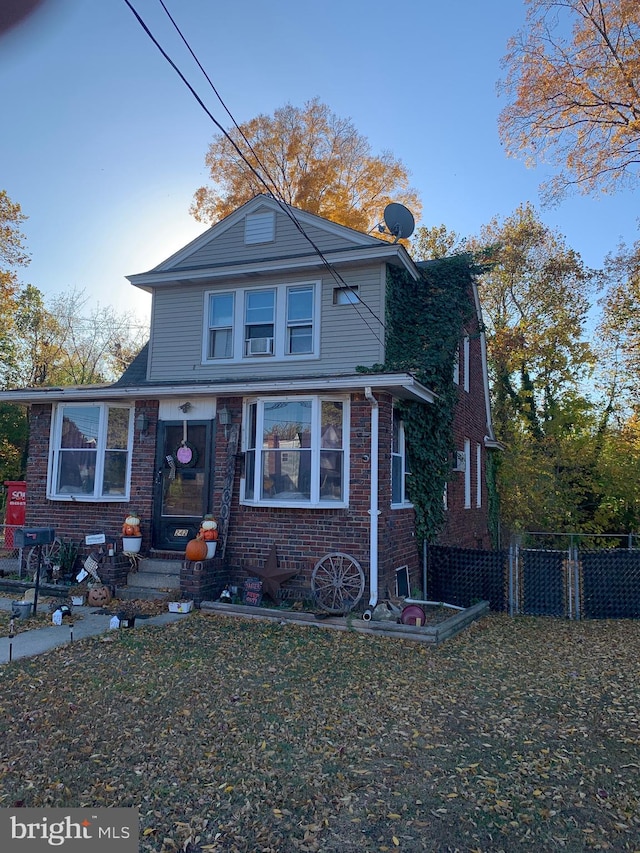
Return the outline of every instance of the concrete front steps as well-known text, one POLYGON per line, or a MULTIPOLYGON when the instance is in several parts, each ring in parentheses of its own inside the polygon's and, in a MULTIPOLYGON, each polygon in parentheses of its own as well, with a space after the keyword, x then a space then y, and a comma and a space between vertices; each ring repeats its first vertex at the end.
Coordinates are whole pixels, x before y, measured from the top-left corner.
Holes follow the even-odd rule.
POLYGON ((139 560, 137 571, 130 571, 127 576, 127 587, 116 587, 116 598, 126 600, 170 599, 180 595, 180 579, 181 559, 143 558, 139 560))

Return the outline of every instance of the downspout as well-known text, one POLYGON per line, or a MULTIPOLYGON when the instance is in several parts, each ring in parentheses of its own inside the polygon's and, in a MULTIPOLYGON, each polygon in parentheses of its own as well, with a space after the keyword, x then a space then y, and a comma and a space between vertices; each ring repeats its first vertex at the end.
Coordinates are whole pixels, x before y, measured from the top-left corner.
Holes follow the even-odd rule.
POLYGON ((378 604, 378 529, 379 505, 378 496, 379 474, 379 405, 372 392, 371 386, 366 386, 364 394, 371 407, 371 450, 370 459, 371 469, 370 492, 370 507, 368 511, 370 516, 370 594, 368 610, 363 614, 363 618, 367 621, 371 619, 372 609, 378 604))

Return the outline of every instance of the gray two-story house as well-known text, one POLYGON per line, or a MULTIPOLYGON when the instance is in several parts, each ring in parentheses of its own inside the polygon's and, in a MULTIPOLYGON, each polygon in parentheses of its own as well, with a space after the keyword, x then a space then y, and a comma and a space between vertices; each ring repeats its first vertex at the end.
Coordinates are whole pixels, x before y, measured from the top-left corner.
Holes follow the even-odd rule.
MULTIPOLYGON (((0 398, 30 406, 30 439, 27 478, 27 526, 53 525, 62 538, 102 529, 115 541, 124 518, 133 508, 142 519, 143 553, 152 557, 182 556, 207 512, 217 517, 220 537, 216 557, 199 565, 197 577, 182 568, 183 587, 198 600, 218 596, 223 583, 239 583, 264 563, 275 543, 280 567, 290 575, 285 587, 305 593, 319 578, 336 587, 361 584, 361 602, 372 604, 394 591, 396 571, 406 565, 417 585, 421 576, 421 554, 415 534, 415 513, 408 486, 411 475, 401 407, 406 400, 432 407, 437 395, 411 372, 386 370, 386 319, 389 270, 419 283, 420 271, 403 245, 367 235, 284 205, 267 196, 257 196, 149 272, 129 276, 130 283, 152 294, 150 341, 115 385, 27 389, 0 393, 0 398)), ((446 490, 444 541, 469 547, 488 547, 486 455, 495 444, 490 415, 484 342, 475 288, 471 294, 476 332, 461 329, 460 348, 450 373, 461 403, 452 428, 452 445, 458 450, 446 490)))

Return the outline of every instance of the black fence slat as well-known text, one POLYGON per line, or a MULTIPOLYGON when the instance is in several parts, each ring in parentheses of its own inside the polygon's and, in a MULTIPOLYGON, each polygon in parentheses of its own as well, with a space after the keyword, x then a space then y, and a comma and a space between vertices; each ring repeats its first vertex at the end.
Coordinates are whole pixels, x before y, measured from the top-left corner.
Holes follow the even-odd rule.
POLYGON ((506 609, 506 598, 505 594, 508 572, 508 552, 458 548, 432 545, 428 550, 427 579, 427 594, 430 600, 441 601, 461 607, 468 607, 479 601, 489 601, 492 610, 502 611, 506 609))

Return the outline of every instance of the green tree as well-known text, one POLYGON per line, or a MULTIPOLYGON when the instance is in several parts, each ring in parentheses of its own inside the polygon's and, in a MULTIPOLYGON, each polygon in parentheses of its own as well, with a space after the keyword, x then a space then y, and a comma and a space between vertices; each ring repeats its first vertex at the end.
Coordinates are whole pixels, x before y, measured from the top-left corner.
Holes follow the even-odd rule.
POLYGON ((442 224, 438 226, 427 227, 423 226, 417 228, 411 241, 411 253, 416 260, 427 260, 443 258, 464 251, 465 242, 456 232, 448 229, 442 224))
POLYGON ((593 371, 595 356, 585 336, 585 327, 597 276, 585 267, 577 253, 565 245, 563 238, 544 225, 531 205, 523 205, 503 221, 495 219, 468 246, 493 259, 479 283, 487 334, 496 435, 508 446, 497 475, 504 520, 507 525, 582 527, 588 524, 599 501, 593 473, 597 455, 597 436, 605 425, 583 390, 593 371))
POLYGON ((38 289, 28 285, 18 296, 15 321, 20 336, 15 346, 15 360, 19 373, 19 384, 25 386, 77 385, 115 381, 143 346, 147 331, 128 314, 120 313, 110 306, 90 308, 84 291, 75 289, 46 301, 38 289))
POLYGON ((270 192, 286 203, 367 233, 382 221, 385 206, 392 201, 405 203, 418 218, 421 208, 417 193, 410 188, 407 168, 388 151, 374 157, 368 140, 357 132, 350 119, 340 118, 316 98, 299 108, 289 104, 276 110, 272 116, 262 114, 228 131, 232 142, 223 134, 215 135, 205 159, 214 186, 198 188, 190 212, 200 221, 210 223, 216 222, 259 193, 270 192), (252 165, 259 177, 249 168, 243 157, 252 165))
POLYGON ((610 402, 610 409, 615 409, 626 418, 631 410, 639 411, 640 406, 640 240, 631 249, 622 243, 615 252, 608 255, 605 261, 605 274, 607 289, 601 301, 602 315, 597 332, 601 365, 600 376, 600 388, 610 402))
POLYGON ((636 0, 526 0, 528 9, 525 27, 510 40, 504 62, 508 74, 500 87, 509 100, 499 119, 500 133, 509 155, 523 154, 530 164, 548 161, 559 165, 562 171, 544 188, 549 199, 557 199, 572 186, 587 194, 596 190, 611 191, 626 183, 636 187, 640 160, 640 6, 636 0))

